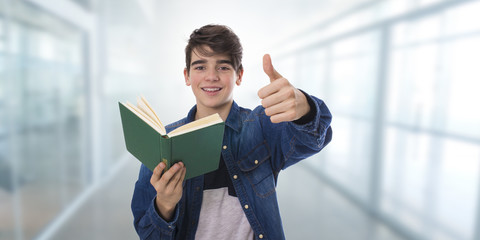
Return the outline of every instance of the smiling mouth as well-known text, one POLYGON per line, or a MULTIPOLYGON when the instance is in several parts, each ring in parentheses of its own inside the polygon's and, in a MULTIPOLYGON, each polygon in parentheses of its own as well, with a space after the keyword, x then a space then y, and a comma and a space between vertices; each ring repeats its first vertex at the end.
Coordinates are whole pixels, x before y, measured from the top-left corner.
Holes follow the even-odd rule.
POLYGON ((216 92, 217 92, 221 90, 223 88, 202 88, 202 90, 208 92, 213 92, 211 93, 216 92))

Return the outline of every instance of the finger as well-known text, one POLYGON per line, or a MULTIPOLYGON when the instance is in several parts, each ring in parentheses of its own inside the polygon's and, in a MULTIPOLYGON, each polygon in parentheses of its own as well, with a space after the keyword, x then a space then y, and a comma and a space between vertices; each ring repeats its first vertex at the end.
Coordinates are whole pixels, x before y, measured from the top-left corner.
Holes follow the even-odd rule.
POLYGON ((167 191, 173 192, 175 189, 182 176, 182 174, 184 170, 184 165, 179 163, 174 164, 177 165, 179 168, 179 170, 175 172, 175 173, 172 177, 167 186, 167 191))
POLYGON ((272 123, 278 123, 283 122, 296 120, 295 119, 296 116, 295 111, 285 111, 287 112, 282 112, 278 114, 276 114, 270 117, 270 119, 272 123))
POLYGON ((261 96, 262 101, 262 105, 265 109, 266 108, 284 101, 287 99, 295 97, 295 93, 292 87, 287 87, 291 84, 285 78, 281 78, 263 88, 259 91, 259 96, 261 96))
POLYGON ((183 167, 181 171, 181 176, 175 187, 176 188, 183 186, 183 182, 185 178, 186 174, 186 167, 183 167))
POLYGON ((262 98, 261 105, 266 109, 267 109, 273 106, 281 103, 283 101, 278 97, 279 93, 278 92, 273 94, 272 94, 267 97, 263 99, 262 98))
POLYGON ((180 183, 181 182, 183 182, 185 178, 186 174, 186 170, 187 171, 185 166, 184 166, 182 175, 180 183))
POLYGON ((265 108, 265 113, 267 116, 271 116, 285 112, 293 110, 294 112, 295 108, 295 102, 293 99, 290 99, 277 103, 265 108))
POLYGON ((169 170, 164 173, 160 180, 166 185, 171 181, 175 174, 176 173, 181 169, 180 165, 177 163, 176 163, 172 166, 171 166, 169 170))
POLYGON ((278 79, 265 86, 258 91, 258 93, 257 93, 260 98, 263 99, 273 94, 278 92, 284 87, 288 84, 289 84, 288 80, 282 77, 278 79))
POLYGON ((272 64, 271 58, 269 54, 265 54, 263 58, 263 67, 264 71, 269 77, 271 82, 279 78, 282 78, 282 74, 281 76, 274 68, 272 64))
POLYGON ((270 84, 266 86, 261 88, 257 93, 257 94, 261 100, 277 92, 280 89, 275 86, 271 84, 270 84))
POLYGON ((152 175, 151 180, 151 181, 155 182, 159 180, 161 177, 162 173, 166 166, 164 162, 160 162, 155 168, 152 175))

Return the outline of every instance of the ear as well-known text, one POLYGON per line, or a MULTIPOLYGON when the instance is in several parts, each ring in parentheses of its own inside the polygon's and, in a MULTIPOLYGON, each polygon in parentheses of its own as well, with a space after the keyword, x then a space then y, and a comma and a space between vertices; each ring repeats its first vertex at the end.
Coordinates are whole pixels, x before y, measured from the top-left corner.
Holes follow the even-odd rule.
POLYGON ((243 74, 244 70, 242 68, 237 74, 237 76, 236 85, 239 86, 241 85, 243 74))
POLYGON ((187 68, 184 68, 184 76, 186 85, 189 86, 191 85, 189 77, 189 74, 187 68))

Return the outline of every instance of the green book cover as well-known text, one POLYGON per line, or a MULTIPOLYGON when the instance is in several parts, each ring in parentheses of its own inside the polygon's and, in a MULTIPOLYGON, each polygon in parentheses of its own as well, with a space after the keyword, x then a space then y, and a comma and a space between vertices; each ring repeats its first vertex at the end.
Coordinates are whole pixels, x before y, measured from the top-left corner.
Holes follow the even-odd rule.
POLYGON ((175 163, 181 161, 186 167, 186 174, 185 179, 195 177, 218 169, 223 140, 223 136, 225 124, 217 114, 193 122, 183 126, 167 134, 164 128, 153 125, 147 115, 139 113, 140 109, 130 104, 119 103, 120 112, 126 147, 128 151, 147 167, 152 171, 162 161, 166 161, 167 169, 175 163))

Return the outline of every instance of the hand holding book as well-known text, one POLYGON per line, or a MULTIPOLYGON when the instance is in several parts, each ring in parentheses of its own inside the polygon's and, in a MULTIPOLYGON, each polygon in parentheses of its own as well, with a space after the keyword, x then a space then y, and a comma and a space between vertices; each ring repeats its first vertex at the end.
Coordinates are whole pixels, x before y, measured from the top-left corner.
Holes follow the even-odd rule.
POLYGON ((183 187, 182 183, 185 177, 186 169, 182 162, 176 163, 167 171, 162 175, 162 172, 165 170, 166 166, 163 162, 160 162, 154 170, 151 177, 150 182, 155 189, 157 193, 155 201, 157 211, 162 218, 166 221, 171 221, 175 208, 175 207, 182 197, 183 187))

